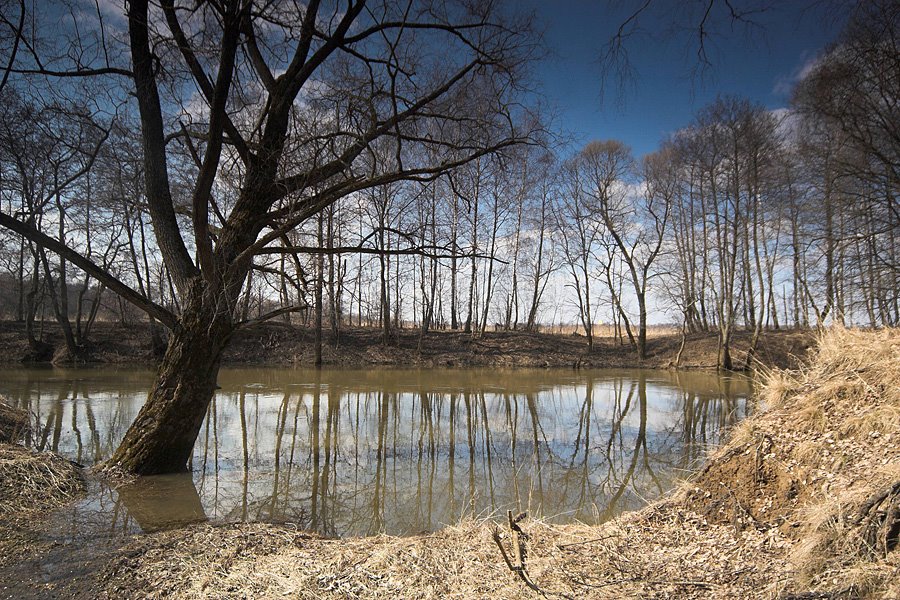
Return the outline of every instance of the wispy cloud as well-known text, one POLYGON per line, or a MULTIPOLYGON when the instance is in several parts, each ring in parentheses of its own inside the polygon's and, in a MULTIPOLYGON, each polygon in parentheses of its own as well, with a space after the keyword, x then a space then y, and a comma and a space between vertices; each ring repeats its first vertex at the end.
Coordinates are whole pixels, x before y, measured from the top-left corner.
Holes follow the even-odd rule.
POLYGON ((822 57, 822 53, 816 53, 814 56, 808 57, 789 74, 780 76, 776 81, 773 89, 773 93, 787 97, 791 94, 797 83, 801 81, 805 78, 820 64, 822 57))

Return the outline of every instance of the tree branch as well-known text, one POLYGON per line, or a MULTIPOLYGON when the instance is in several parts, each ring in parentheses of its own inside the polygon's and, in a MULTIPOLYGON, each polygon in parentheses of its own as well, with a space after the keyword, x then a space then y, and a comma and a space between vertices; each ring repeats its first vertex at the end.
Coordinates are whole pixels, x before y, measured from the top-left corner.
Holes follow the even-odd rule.
POLYGON ((199 273, 188 252, 178 226, 173 205, 169 181, 161 105, 155 77, 154 57, 150 49, 148 25, 148 0, 132 0, 128 5, 129 37, 143 141, 144 159, 143 164, 147 199, 153 227, 163 258, 173 277, 177 288, 181 291, 186 290, 189 280, 199 273))
POLYGON ((410 255, 422 256, 435 259, 448 258, 472 258, 489 259, 502 264, 509 264, 508 261, 487 254, 477 253, 446 253, 446 248, 439 246, 425 246, 395 249, 383 249, 360 246, 348 246, 324 248, 313 246, 291 246, 289 247, 266 247, 256 252, 257 255, 274 254, 302 254, 325 255, 352 254, 363 254, 387 256, 410 255), (443 253, 435 252, 435 250, 443 250, 443 253))
POLYGON ((46 235, 29 224, 23 222, 5 213, 0 212, 0 225, 19 234, 41 247, 51 251, 79 267, 86 273, 94 277, 124 299, 173 330, 177 324, 177 317, 165 308, 154 303, 121 281, 89 259, 76 252, 57 240, 46 235))
POLYGON ((5 87, 14 64, 24 29, 26 10, 24 0, 20 0, 20 15, 18 24, 14 29, 14 40, 10 55, 0 83, 0 92, 5 87))
POLYGON ((246 328, 256 326, 285 314, 307 310, 308 310, 309 306, 304 304, 305 305, 299 306, 283 307, 264 314, 254 319, 249 319, 237 322, 235 325, 235 329, 246 328))

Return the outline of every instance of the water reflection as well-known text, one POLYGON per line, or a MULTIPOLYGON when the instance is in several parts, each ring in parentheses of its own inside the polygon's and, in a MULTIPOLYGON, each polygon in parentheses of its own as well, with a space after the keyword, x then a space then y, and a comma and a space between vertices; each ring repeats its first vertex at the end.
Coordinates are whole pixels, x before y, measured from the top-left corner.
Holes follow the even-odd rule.
POLYGON ((196 487, 190 474, 169 475, 148 477, 135 484, 123 486, 116 489, 118 502, 116 509, 124 508, 128 515, 142 531, 149 532, 167 529, 189 523, 207 520, 204 508, 196 487))
MULTIPOLYGON (((702 459, 704 445, 716 442, 722 429, 744 416, 749 388, 747 379, 712 374, 641 371, 454 370, 346 370, 224 369, 191 460, 192 475, 149 478, 117 492, 101 488, 74 509, 104 522, 110 531, 150 531, 200 519, 285 521, 329 535, 387 533, 402 534, 433 530, 467 515, 484 516, 508 509, 525 510, 551 520, 598 522, 660 495, 702 459)), ((40 425, 29 442, 36 447, 52 449, 86 465, 108 457, 143 403, 152 375, 147 371, 96 369, 0 370, 0 392, 37 415, 40 425)))

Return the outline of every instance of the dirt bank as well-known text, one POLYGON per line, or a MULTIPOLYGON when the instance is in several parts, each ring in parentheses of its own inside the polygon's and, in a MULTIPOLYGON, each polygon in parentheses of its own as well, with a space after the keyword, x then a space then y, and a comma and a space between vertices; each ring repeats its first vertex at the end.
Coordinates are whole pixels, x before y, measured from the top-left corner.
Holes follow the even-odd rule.
POLYGON ((900 590, 900 330, 875 332, 832 331, 822 339, 810 365, 800 371, 772 373, 759 401, 767 408, 744 421, 698 474, 665 499, 600 526, 555 526, 525 518, 515 524, 470 521, 430 534, 406 538, 384 536, 338 540, 323 539, 281 524, 203 525, 135 537, 93 571, 90 578, 72 585, 66 596, 110 598, 172 597, 177 598, 518 598, 528 597, 599 598, 899 598, 900 590))
MULTIPOLYGON (((672 366, 681 341, 680 335, 669 329, 651 331, 648 343, 648 358, 641 363, 629 347, 623 346, 611 337, 599 337, 590 352, 584 336, 523 332, 489 332, 477 339, 463 332, 449 331, 433 331, 422 337, 418 330, 402 330, 385 346, 380 330, 368 328, 351 328, 342 331, 336 340, 327 335, 323 350, 324 364, 352 367, 371 365, 411 366, 628 367, 668 368, 672 366)), ((237 332, 225 353, 222 363, 282 366, 309 365, 313 362, 313 332, 306 328, 276 323, 268 323, 259 327, 237 332)), ((117 323, 95 323, 85 358, 95 362, 113 364, 153 364, 157 359, 151 351, 150 336, 144 325, 124 327, 117 323)), ((795 367, 804 356, 815 338, 809 331, 782 330, 764 333, 759 345, 758 357, 763 364, 781 367, 795 367)), ((716 334, 693 334, 687 338, 680 365, 684 368, 716 368, 717 343, 716 334)), ((17 363, 28 354, 24 324, 0 321, 0 362, 17 363)), ((751 333, 738 331, 735 335, 733 356, 737 365, 743 364, 751 333)), ((55 324, 47 323, 43 337, 54 349, 62 346, 62 337, 55 324)))

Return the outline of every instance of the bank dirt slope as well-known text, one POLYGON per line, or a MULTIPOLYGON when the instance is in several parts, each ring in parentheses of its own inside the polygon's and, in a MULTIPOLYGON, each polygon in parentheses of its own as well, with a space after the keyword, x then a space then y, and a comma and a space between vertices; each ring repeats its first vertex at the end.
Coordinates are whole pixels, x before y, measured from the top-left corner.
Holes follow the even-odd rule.
POLYGON ((405 538, 384 536, 336 540, 323 539, 283 526, 260 524, 208 525, 138 537, 102 569, 86 596, 106 598, 166 597, 183 598, 509 598, 900 598, 900 331, 861 332, 837 330, 824 335, 809 366, 799 371, 771 373, 759 399, 766 408, 742 423, 699 473, 664 500, 599 526, 555 526, 524 518, 510 522, 467 521, 431 534, 405 538))
MULTIPOLYGON (((615 338, 604 328, 597 336, 593 349, 589 349, 585 336, 559 333, 515 331, 488 331, 478 337, 462 331, 431 330, 424 337, 418 329, 396 329, 387 343, 378 328, 344 327, 336 337, 326 330, 322 361, 327 365, 349 367, 373 365, 415 367, 463 367, 468 366, 616 368, 627 367, 667 368, 673 366, 681 344, 681 335, 675 328, 653 327, 649 333, 647 358, 641 362, 632 349, 615 338)), ((236 332, 225 351, 223 365, 311 366, 314 360, 314 332, 310 328, 274 322, 236 332)), ((150 365, 159 361, 161 348, 153 349, 149 330, 145 324, 126 326, 111 322, 96 322, 81 358, 92 363, 150 365)), ((757 358, 763 365, 785 367, 797 366, 815 339, 809 330, 764 331, 758 345, 757 358)), ((717 336, 714 332, 688 334, 678 366, 684 368, 715 368, 717 363, 717 336)), ((24 324, 0 320, 0 363, 18 363, 34 354, 27 344, 24 324)), ((42 326, 42 337, 50 350, 46 353, 48 360, 56 359, 60 365, 67 357, 61 332, 56 324, 48 322, 42 326)), ((753 332, 736 331, 733 340, 733 355, 737 367, 744 364, 753 332)))

